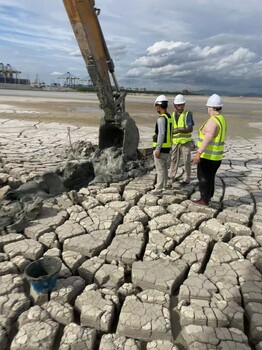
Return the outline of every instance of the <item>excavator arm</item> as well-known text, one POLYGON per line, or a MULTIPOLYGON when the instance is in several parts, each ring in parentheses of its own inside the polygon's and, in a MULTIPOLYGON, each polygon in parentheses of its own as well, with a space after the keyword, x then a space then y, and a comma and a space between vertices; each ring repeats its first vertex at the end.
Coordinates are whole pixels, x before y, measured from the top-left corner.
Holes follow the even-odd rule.
POLYGON ((125 111, 125 100, 126 92, 120 92, 114 72, 114 63, 110 56, 100 25, 98 19, 100 10, 96 8, 94 0, 63 0, 66 11, 83 57, 90 77, 96 90, 101 109, 104 111, 104 117, 102 118, 99 133, 99 148, 104 149, 112 146, 123 147, 123 153, 130 158, 135 158, 139 140, 139 135, 138 130, 134 122, 125 111), (111 84, 110 76, 114 83, 114 90, 111 84))

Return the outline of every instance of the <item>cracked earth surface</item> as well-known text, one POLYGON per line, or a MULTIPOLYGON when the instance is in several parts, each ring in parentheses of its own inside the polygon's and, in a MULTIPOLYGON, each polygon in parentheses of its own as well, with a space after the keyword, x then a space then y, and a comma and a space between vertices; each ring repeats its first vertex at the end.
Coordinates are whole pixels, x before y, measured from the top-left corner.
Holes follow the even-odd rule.
MULTIPOLYGON (((216 190, 210 207, 204 207, 191 203, 199 196, 195 168, 190 186, 182 189, 177 181, 159 197, 152 194, 156 178, 155 170, 150 171, 143 176, 116 183, 92 185, 45 199, 40 210, 22 231, 9 226, 0 233, 0 336, 1 350, 58 349, 64 350, 83 349, 100 350, 129 349, 262 349, 262 162, 261 157, 262 137, 239 137, 227 140, 225 158, 216 176, 216 190), (61 260, 62 265, 56 285, 51 294, 37 294, 30 286, 24 275, 25 266, 43 256, 53 256, 61 260)), ((0 175, 0 195, 1 199, 10 190, 47 171, 52 171, 65 162, 63 151, 68 145, 68 125, 15 120, 5 111, 0 114, 0 136, 1 152, 0 175)), ((80 140, 97 142, 97 128, 79 127, 70 126, 72 143, 80 140)), ((180 166, 178 176, 182 177, 183 168, 180 166)))

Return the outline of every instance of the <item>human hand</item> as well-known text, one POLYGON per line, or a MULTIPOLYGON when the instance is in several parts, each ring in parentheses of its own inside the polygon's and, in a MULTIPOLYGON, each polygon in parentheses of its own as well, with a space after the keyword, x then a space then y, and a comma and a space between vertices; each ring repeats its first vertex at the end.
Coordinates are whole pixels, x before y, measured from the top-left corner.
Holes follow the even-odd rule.
POLYGON ((160 158, 160 150, 155 150, 154 153, 154 157, 159 158, 160 158))
POLYGON ((200 153, 197 152, 193 159, 193 163, 195 164, 199 164, 201 159, 200 157, 200 153))

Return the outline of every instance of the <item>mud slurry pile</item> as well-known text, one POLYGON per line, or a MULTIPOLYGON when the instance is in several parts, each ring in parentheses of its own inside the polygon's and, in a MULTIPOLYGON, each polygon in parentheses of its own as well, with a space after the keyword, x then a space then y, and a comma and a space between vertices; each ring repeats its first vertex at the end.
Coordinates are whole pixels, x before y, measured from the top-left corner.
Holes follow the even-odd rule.
MULTIPOLYGON (((216 191, 211 206, 205 207, 193 204, 190 199, 195 199, 199 196, 195 172, 191 186, 181 189, 178 182, 174 182, 171 189, 158 196, 151 194, 157 177, 153 169, 143 175, 111 183, 105 182, 84 186, 76 190, 66 190, 37 200, 9 199, 5 204, 27 213, 26 222, 18 228, 6 223, 0 237, 0 339, 1 349, 21 350, 32 349, 97 349, 102 350, 131 349, 262 349, 262 186, 260 149, 262 140, 250 141, 241 138, 227 143, 226 157, 216 179, 216 191), (61 259, 62 265, 55 288, 48 294, 37 294, 30 286, 24 275, 24 270, 29 263, 45 256, 52 256, 61 259)), ((14 164, 13 159, 18 158, 19 148, 10 145, 9 152, 3 153, 0 172, 2 203, 7 200, 4 196, 16 187, 42 167, 46 172, 59 163, 55 150, 47 159, 35 151, 28 163, 24 160, 30 154, 28 145, 28 152, 14 164)))

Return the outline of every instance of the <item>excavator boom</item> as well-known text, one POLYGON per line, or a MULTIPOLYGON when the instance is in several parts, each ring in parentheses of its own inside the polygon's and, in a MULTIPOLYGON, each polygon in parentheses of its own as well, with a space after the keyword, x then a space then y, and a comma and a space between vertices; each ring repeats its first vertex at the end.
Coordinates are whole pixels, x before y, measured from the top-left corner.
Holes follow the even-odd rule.
POLYGON ((98 19, 100 10, 96 8, 94 0, 63 0, 70 22, 83 57, 90 77, 96 90, 101 109, 104 111, 104 116, 101 121, 99 136, 99 149, 107 148, 112 146, 123 147, 123 153, 129 157, 134 158, 136 153, 139 140, 139 134, 135 123, 125 111, 125 99, 126 93, 120 91, 114 73, 114 63, 110 56, 98 19), (114 89, 111 84, 110 73, 114 84, 114 89))
POLYGON ((113 92, 108 71, 107 57, 102 33, 98 20, 96 10, 94 6, 94 1, 63 0, 67 12, 76 38, 83 57, 85 61, 89 75, 97 91, 97 92, 101 107, 105 111, 105 115, 110 119, 113 118, 116 113, 115 103, 113 97, 113 92))

